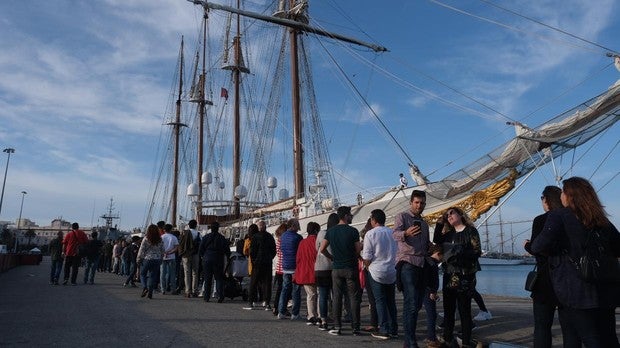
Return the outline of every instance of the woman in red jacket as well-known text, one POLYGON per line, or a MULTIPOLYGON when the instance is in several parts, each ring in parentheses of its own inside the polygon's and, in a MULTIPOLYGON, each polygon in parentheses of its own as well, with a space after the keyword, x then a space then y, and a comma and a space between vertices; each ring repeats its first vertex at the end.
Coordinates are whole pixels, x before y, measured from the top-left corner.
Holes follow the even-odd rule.
POLYGON ((319 318, 317 304, 317 288, 315 282, 315 272, 314 268, 317 255, 316 246, 315 248, 317 235, 320 229, 320 225, 315 222, 309 222, 306 229, 308 236, 300 242, 296 256, 296 264, 295 277, 294 281, 299 285, 303 285, 305 290, 308 313, 307 320, 307 325, 317 325, 319 318))

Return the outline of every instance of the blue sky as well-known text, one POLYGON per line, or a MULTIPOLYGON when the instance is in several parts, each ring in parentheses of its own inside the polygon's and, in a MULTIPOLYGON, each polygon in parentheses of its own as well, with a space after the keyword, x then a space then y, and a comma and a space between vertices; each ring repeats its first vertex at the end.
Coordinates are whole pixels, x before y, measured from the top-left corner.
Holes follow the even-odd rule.
MULTIPOLYGON (((115 198, 121 228, 128 229, 143 225, 156 148, 169 95, 181 34, 193 43, 201 15, 200 8, 184 0, 22 1, 0 1, 0 148, 13 147, 0 220, 15 220, 19 214, 21 191, 27 191, 22 216, 44 226, 57 216, 86 225, 103 223, 97 217, 103 213, 111 196, 115 198)), ((343 1, 323 0, 310 2, 310 12, 316 25, 385 46, 391 51, 378 55, 347 45, 331 44, 336 58, 417 165, 433 180, 439 180, 511 138, 514 133, 499 113, 532 126, 536 125, 604 91, 620 77, 620 73, 611 65, 605 49, 556 32, 480 1, 343 1), (399 77, 363 72, 358 55, 399 77), (500 112, 491 111, 454 92, 454 89, 500 112)), ((396 185, 399 172, 407 172, 406 161, 378 130, 377 123, 359 106, 351 92, 341 92, 341 82, 323 59, 313 60, 317 93, 334 166, 347 178, 341 182, 340 194, 354 194, 362 187, 378 188, 396 185)), ((620 22, 614 15, 620 5, 614 0, 497 1, 493 3, 618 52, 617 41, 620 22)), ((587 177, 607 158, 591 179, 596 187, 608 184, 599 194, 616 224, 620 208, 618 175, 618 149, 610 153, 620 134, 617 124, 589 150, 590 143, 554 163, 563 174, 575 159, 583 157, 569 174, 587 177)), ((512 221, 529 220, 541 212, 539 196, 543 186, 554 183, 550 164, 533 175, 502 209, 502 219, 512 221)), ((513 233, 524 233, 530 225, 519 224, 513 233)), ((253 1, 247 6, 257 6, 264 2, 253 1)), ((7 157, 1 157, 3 170, 7 157)))

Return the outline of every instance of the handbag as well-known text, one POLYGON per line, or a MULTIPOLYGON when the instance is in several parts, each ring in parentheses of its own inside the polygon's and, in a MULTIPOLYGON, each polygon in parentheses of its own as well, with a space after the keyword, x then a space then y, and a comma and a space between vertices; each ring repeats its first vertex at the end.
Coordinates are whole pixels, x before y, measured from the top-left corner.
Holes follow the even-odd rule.
POLYGON ((538 278, 537 265, 535 265, 533 270, 529 272, 526 278, 525 286, 525 290, 529 291, 533 291, 537 278, 538 278))

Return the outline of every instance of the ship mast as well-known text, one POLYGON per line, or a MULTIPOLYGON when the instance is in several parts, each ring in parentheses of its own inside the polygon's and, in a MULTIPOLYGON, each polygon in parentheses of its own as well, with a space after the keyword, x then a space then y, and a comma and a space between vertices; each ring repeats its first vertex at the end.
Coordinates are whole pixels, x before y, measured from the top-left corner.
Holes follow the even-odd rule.
MULTIPOLYGON (((240 185, 241 168, 240 161, 241 154, 240 135, 240 74, 241 58, 240 35, 240 15, 237 13, 236 20, 236 34, 233 41, 234 51, 234 69, 232 70, 234 87, 234 117, 233 122, 234 126, 233 135, 233 200, 233 215, 237 218, 240 213, 240 199, 234 194, 234 190, 240 185)), ((240 0, 237 0, 237 7, 240 7, 240 0)))
MULTIPOLYGON (((233 52, 233 63, 222 67, 225 70, 230 70, 232 73, 233 87, 234 91, 233 114, 233 182, 232 188, 233 190, 233 216, 237 219, 240 215, 240 203, 241 197, 237 193, 237 189, 242 191, 241 182, 241 92, 241 73, 250 73, 249 69, 245 67, 241 47, 241 26, 240 15, 236 14, 236 32, 232 42, 233 52)), ((237 0, 237 7, 240 7, 240 0, 237 0)))
MULTIPOLYGON (((239 0, 237 0, 237 8, 218 4, 202 0, 187 0, 198 5, 202 5, 206 13, 210 9, 221 10, 231 13, 237 14, 237 35, 234 40, 235 67, 227 67, 233 71, 233 78, 235 89, 234 140, 233 150, 234 154, 233 171, 233 191, 239 186, 240 182, 239 105, 239 80, 240 72, 245 72, 242 68, 239 29, 239 16, 244 16, 282 25, 290 28, 291 52, 291 74, 292 92, 294 151, 294 169, 295 199, 305 197, 305 187, 301 114, 299 80, 299 64, 297 42, 297 34, 307 32, 370 48, 376 52, 383 52, 388 50, 384 47, 372 44, 316 28, 306 24, 307 20, 303 15, 297 16, 293 15, 294 19, 289 19, 292 15, 292 10, 296 5, 295 0, 289 0, 289 11, 279 12, 279 16, 269 16, 239 9, 239 0)), ((234 216, 239 217, 240 205, 239 199, 235 194, 234 201, 234 216)))
MULTIPOLYGON (((304 197, 305 193, 304 166, 303 151, 302 126, 300 99, 299 74, 299 64, 298 57, 297 36, 300 30, 290 27, 289 32, 290 37, 291 65, 292 102, 293 122, 293 131, 294 171, 295 199, 299 199, 304 197)), ((289 0, 289 8, 293 8, 295 4, 295 0, 289 0)))
POLYGON ((173 126, 174 147, 173 168, 173 177, 172 186, 171 203, 170 220, 172 225, 176 227, 177 221, 178 183, 179 167, 180 136, 180 127, 187 126, 180 121, 181 111, 181 101, 183 85, 183 77, 184 57, 183 53, 184 49, 184 40, 182 35, 179 57, 179 80, 178 99, 176 100, 175 121, 167 123, 167 125, 173 126))
POLYGON ((114 207, 113 198, 110 198, 110 204, 109 204, 107 213, 99 217, 105 220, 106 224, 106 231, 112 228, 113 220, 121 218, 119 216, 113 213, 114 209, 114 207))
POLYGON ((292 20, 270 16, 263 15, 256 13, 239 9, 202 0, 188 0, 188 1, 198 5, 202 5, 206 10, 209 9, 221 10, 269 22, 297 29, 300 31, 312 33, 319 35, 354 44, 370 48, 376 52, 382 52, 389 51, 385 47, 368 43, 341 35, 316 28, 309 25, 292 20))
POLYGON ((198 161, 197 165, 198 175, 198 191, 196 207, 197 212, 196 213, 197 220, 200 221, 200 217, 202 214, 202 204, 203 182, 202 182, 203 166, 204 130, 204 122, 206 102, 205 97, 206 69, 206 28, 207 12, 204 10, 203 19, 203 35, 202 58, 202 69, 199 81, 199 127, 198 150, 198 161))

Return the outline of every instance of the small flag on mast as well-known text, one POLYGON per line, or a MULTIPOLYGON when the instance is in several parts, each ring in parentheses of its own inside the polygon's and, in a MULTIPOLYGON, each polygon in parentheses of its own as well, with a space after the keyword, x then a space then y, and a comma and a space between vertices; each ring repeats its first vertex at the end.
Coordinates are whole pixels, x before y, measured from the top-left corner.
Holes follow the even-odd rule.
POLYGON ((228 97, 228 91, 227 89, 222 87, 221 90, 221 97, 226 99, 227 101, 228 97))

